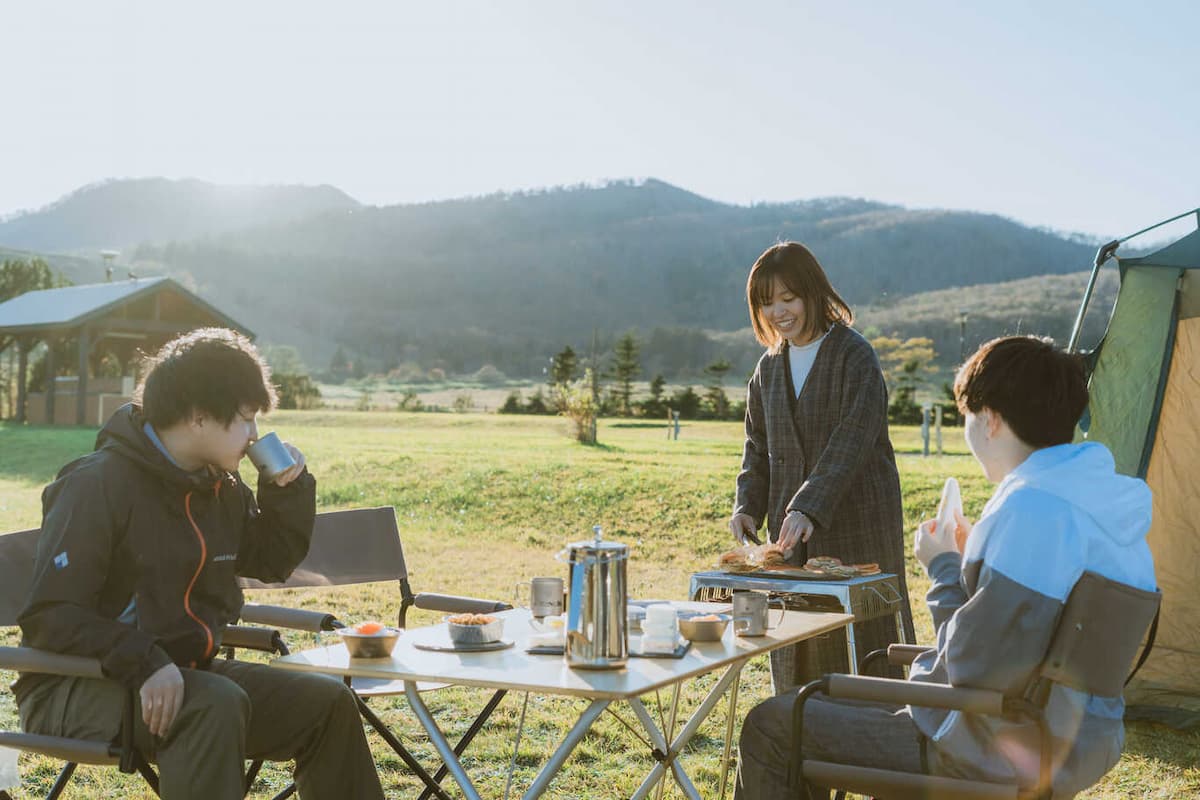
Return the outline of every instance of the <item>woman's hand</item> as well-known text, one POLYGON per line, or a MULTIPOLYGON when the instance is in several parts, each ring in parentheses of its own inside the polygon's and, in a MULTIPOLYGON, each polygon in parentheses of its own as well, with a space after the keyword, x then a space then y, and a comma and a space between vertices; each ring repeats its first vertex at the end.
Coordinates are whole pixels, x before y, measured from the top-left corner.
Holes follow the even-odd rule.
POLYGON ((747 544, 747 536, 754 536, 757 529, 754 518, 748 514, 740 513, 735 513, 731 518, 729 522, 729 528, 736 542, 742 545, 747 544))
POLYGON ((809 541, 816 525, 801 511, 793 511, 788 513, 781 527, 778 543, 789 557, 791 553, 799 543, 809 541))

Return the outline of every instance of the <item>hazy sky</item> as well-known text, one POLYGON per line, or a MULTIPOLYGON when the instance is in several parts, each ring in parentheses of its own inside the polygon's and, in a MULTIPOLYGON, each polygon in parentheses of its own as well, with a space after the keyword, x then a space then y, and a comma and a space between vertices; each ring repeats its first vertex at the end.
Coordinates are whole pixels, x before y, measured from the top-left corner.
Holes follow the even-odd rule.
POLYGON ((1123 234, 1200 204, 1200 83, 1196 75, 1200 5, 1193 2, 859 2, 499 2, 264 2, 14 2, 0 6, 0 214, 41 206, 84 184, 110 177, 195 177, 219 183, 329 183, 370 204, 390 204, 626 177, 656 177, 717 200, 741 203, 848 194, 918 207, 978 209, 1057 229, 1105 235, 1123 234))

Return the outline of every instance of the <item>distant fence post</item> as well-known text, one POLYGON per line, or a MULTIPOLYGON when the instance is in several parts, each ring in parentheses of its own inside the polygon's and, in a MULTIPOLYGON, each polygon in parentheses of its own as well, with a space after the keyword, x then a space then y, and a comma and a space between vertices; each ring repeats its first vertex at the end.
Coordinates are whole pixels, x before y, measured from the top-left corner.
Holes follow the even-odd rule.
POLYGON ((943 440, 942 435, 943 413, 943 408, 941 404, 935 405, 935 431, 936 451, 939 456, 943 454, 943 440))
POLYGON ((922 405, 922 412, 921 433, 923 444, 923 456, 928 456, 930 452, 930 404, 922 405))
POLYGON ((680 412, 668 409, 667 414, 667 419, 668 423, 667 430, 667 438, 669 441, 673 439, 678 440, 680 429, 680 412))

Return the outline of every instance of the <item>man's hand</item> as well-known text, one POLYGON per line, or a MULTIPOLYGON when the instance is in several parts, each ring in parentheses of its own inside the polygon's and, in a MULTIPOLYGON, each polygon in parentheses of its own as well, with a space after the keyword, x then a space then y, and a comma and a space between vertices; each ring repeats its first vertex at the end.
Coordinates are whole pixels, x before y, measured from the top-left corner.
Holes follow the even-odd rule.
POLYGON ((753 517, 747 514, 741 513, 736 513, 731 518, 729 522, 729 528, 735 540, 738 544, 743 545, 747 543, 747 537, 755 535, 756 527, 753 517))
POLYGON ((781 527, 778 543, 787 556, 791 553, 799 543, 809 541, 814 531, 814 524, 802 511, 793 511, 788 513, 781 527))
POLYGON ((973 524, 964 516, 962 512, 956 509, 955 514, 956 521, 955 540, 956 548, 960 554, 965 552, 965 547, 967 539, 973 529, 973 524))
POLYGON ((283 442, 284 447, 286 448, 296 463, 295 465, 277 476, 274 480, 277 486, 284 487, 301 475, 305 468, 305 459, 303 454, 296 448, 287 442, 283 442))
POLYGON ((184 680, 177 666, 172 663, 164 666, 152 674, 145 682, 139 691, 143 720, 153 735, 164 738, 184 702, 184 680))

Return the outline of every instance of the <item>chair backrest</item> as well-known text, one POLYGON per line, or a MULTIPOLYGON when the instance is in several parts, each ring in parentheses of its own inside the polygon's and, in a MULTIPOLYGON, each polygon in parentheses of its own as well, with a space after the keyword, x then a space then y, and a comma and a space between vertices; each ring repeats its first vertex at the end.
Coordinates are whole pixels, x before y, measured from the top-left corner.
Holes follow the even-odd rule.
MULTIPOLYGON (((286 582, 267 585, 256 580, 240 578, 239 583, 245 588, 270 588, 328 586, 405 579, 407 574, 398 528, 393 507, 383 507, 321 513, 316 516, 312 541, 307 556, 286 582)), ((16 625, 19 612, 24 606, 33 577, 33 568, 40 528, 0 535, 0 627, 16 625)))
POLYGON ((39 528, 0 535, 0 627, 16 626, 18 614, 25 604, 33 577, 33 572, 39 528))
POLYGON ((316 516, 312 539, 307 556, 288 579, 283 583, 265 584, 254 579, 240 578, 238 583, 248 589, 329 586, 392 580, 405 580, 407 573, 394 508, 390 506, 321 513, 316 516))
POLYGON ((1040 677, 1091 694, 1108 697, 1120 696, 1126 678, 1160 603, 1162 593, 1142 590, 1086 571, 1072 590, 1040 671, 1040 677))

